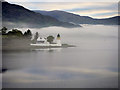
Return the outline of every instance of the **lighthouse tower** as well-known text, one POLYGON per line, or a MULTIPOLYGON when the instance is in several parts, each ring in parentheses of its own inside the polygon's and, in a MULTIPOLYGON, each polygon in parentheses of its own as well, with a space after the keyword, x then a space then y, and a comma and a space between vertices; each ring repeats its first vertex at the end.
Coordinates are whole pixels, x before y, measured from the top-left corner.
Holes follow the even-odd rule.
POLYGON ((57 37, 57 44, 58 46, 62 46, 60 38, 60 34, 58 34, 57 37))

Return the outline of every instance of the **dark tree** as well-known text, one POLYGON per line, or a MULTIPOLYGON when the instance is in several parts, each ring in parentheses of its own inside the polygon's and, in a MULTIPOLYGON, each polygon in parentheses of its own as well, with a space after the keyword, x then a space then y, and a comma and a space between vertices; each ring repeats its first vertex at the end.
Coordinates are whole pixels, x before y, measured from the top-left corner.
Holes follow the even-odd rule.
POLYGON ((36 31, 34 38, 36 41, 38 39, 39 35, 38 31, 37 33, 36 31))
POLYGON ((32 38, 32 34, 30 30, 28 29, 24 34, 25 37, 31 39, 32 38))
POLYGON ((23 34, 20 30, 14 29, 13 28, 11 32, 10 30, 7 34, 7 35, 16 36, 22 37, 23 35, 23 34))
POLYGON ((32 43, 36 43, 39 36, 39 33, 37 31, 34 36, 34 40, 33 38, 32 43))
POLYGON ((5 28, 4 26, 1 30, 2 35, 5 35, 7 30, 6 26, 5 28))
POLYGON ((27 35, 31 37, 32 35, 31 31, 28 29, 27 31, 27 35))
POLYGON ((47 40, 50 44, 53 43, 54 37, 53 36, 49 36, 48 35, 47 40))
POLYGON ((24 35, 25 36, 27 36, 27 32, 25 30, 24 35))

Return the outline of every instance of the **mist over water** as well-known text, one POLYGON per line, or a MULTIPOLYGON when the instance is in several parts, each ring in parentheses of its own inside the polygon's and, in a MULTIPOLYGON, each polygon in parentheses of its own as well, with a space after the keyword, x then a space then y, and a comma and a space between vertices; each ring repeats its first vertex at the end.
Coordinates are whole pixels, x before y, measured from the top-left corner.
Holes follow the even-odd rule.
MULTIPOLYGON (((12 51, 4 52, 3 55, 3 60, 6 68, 8 68, 8 71, 3 74, 3 87, 16 88, 20 87, 29 88, 72 88, 117 88, 118 86, 118 26, 100 25, 81 25, 84 27, 80 28, 71 28, 55 27, 39 28, 41 29, 33 28, 29 28, 33 34, 38 31, 41 37, 46 37, 49 35, 53 35, 55 38, 59 32, 60 36, 61 34, 61 40, 63 44, 65 43, 67 44, 74 45, 77 47, 61 48, 53 48, 41 49, 29 51, 12 51)), ((28 29, 28 28, 22 28, 20 30, 24 31, 28 29)))

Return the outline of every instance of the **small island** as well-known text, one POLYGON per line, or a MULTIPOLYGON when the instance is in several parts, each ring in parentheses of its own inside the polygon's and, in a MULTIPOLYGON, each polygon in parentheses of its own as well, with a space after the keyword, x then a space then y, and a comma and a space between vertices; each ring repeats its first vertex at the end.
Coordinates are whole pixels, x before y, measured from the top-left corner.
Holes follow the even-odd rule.
POLYGON ((45 37, 38 37, 35 43, 29 44, 32 46, 46 47, 61 47, 62 46, 60 36, 60 34, 58 34, 56 40, 56 42, 54 42, 54 37, 52 36, 48 36, 47 38, 45 37))
POLYGON ((61 41, 61 37, 59 33, 56 37, 56 38, 51 35, 50 35, 46 37, 40 37, 39 33, 37 32, 33 35, 31 31, 31 30, 28 29, 28 30, 23 33, 23 32, 20 31, 22 30, 15 29, 9 30, 5 27, 3 27, 0 31, 1 31, 0 34, 2 38, 2 50, 29 50, 33 49, 31 50, 38 48, 36 49, 41 48, 64 48, 71 47, 75 47, 74 45, 62 44, 61 41))

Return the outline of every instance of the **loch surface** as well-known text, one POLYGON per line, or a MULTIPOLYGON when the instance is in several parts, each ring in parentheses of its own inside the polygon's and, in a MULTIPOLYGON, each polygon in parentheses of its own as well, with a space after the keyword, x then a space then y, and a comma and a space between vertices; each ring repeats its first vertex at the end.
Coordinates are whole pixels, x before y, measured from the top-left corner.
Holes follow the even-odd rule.
MULTIPOLYGON (((76 28, 70 28, 54 27, 40 28, 42 29, 31 28, 29 29, 33 32, 31 33, 39 32, 39 33, 41 37, 45 37, 49 35, 53 35, 55 38, 58 33, 61 35, 61 42, 76 46, 77 47, 59 48, 47 48, 39 49, 28 51, 3 51, 3 62, 4 68, 5 68, 9 69, 7 71, 3 73, 3 88, 117 88, 118 86, 118 27, 117 25, 113 26, 105 25, 107 26, 101 25, 81 25, 84 27, 76 28)), ((28 29, 26 28, 21 28, 20 30, 24 31, 28 29)))

